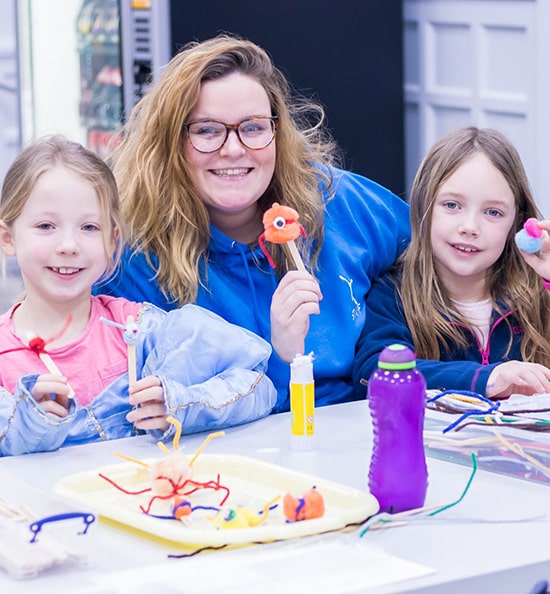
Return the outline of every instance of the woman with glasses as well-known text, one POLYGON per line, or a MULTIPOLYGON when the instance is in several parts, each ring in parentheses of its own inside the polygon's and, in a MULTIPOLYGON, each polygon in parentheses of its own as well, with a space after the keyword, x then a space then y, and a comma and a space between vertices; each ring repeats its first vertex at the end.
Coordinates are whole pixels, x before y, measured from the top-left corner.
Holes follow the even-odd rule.
POLYGON ((154 85, 133 111, 112 160, 130 236, 119 272, 95 291, 153 303, 168 310, 189 303, 199 304, 269 340, 273 346, 268 372, 279 393, 275 412, 289 410, 289 365, 295 355, 313 352, 317 406, 354 399, 351 376, 355 345, 365 320, 364 303, 372 278, 388 268, 404 248, 409 238, 408 206, 395 195, 370 180, 335 167, 336 148, 323 127, 323 108, 291 95, 288 83, 263 49, 248 41, 224 35, 199 43, 191 43, 172 59, 154 85), (307 271, 296 271, 284 245, 267 243, 270 259, 257 241, 263 231, 262 214, 276 202, 296 209, 307 236, 296 241, 307 271))

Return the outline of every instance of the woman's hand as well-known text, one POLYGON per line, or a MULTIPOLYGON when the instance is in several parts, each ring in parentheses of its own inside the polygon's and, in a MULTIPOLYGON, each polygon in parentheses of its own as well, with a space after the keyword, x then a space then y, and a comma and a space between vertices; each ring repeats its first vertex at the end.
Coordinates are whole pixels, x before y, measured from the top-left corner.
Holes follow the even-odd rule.
POLYGON ((509 396, 514 393, 526 395, 530 395, 550 392, 550 370, 542 365, 534 363, 518 361, 511 361, 500 364, 494 368, 488 379, 486 394, 487 398, 503 398, 509 396))
POLYGON ((543 241, 542 246, 538 253, 531 254, 520 250, 522 256, 527 264, 532 267, 534 271, 546 280, 550 280, 550 220, 537 221, 539 228, 543 230, 543 241))
POLYGON ((290 271, 283 277, 272 298, 270 315, 271 319, 271 342, 274 350, 282 360, 291 363, 296 354, 304 354, 305 341, 309 328, 309 316, 313 314, 319 314, 320 310, 319 302, 323 297, 318 283, 310 273, 299 271, 290 271))
POLYGON ((69 394, 71 390, 67 380, 64 376, 49 374, 44 374, 39 376, 34 386, 31 391, 33 397, 46 412, 61 418, 67 417, 68 413, 70 401, 69 394))
POLYGON ((146 430, 155 429, 159 429, 164 432, 170 426, 166 419, 167 415, 162 386, 158 377, 154 376, 148 376, 138 381, 129 387, 129 403, 135 408, 125 417, 128 421, 134 424, 136 428, 146 430))

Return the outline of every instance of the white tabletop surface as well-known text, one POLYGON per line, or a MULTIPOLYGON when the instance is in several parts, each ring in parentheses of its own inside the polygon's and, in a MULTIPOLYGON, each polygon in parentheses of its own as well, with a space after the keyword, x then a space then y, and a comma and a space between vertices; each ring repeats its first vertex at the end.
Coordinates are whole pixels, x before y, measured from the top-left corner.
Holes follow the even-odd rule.
MULTIPOLYGON (((430 520, 399 527, 369 532, 364 539, 394 556, 432 568, 434 572, 427 576, 371 589, 364 589, 359 582, 355 591, 385 594, 401 592, 470 593, 528 594, 538 580, 550 578, 550 487, 518 479, 478 470, 466 497, 460 504, 430 520)), ((366 401, 315 409, 316 448, 308 453, 290 450, 290 419, 288 414, 275 415, 247 425, 228 429, 225 437, 213 440, 208 445, 208 453, 240 454, 255 457, 366 491, 371 442, 370 419, 366 401)), ((115 591, 94 588, 93 576, 121 570, 165 564, 170 548, 100 521, 95 528, 94 542, 97 549, 93 567, 43 576, 30 580, 14 580, 0 572, 0 592, 34 593, 40 592, 88 592, 111 594, 115 591)), ((120 462, 114 455, 115 450, 139 459, 159 456, 159 449, 148 436, 61 449, 55 452, 0 458, 0 481, 10 474, 50 493, 57 481, 70 474, 120 462)), ((426 506, 443 505, 455 500, 462 492, 471 473, 469 467, 428 458, 429 484, 426 506)), ((185 452, 193 453, 205 438, 205 433, 182 437, 181 444, 185 452)), ((217 556, 233 553, 219 552, 200 556, 200 562, 215 570, 217 556)), ((193 563, 196 558, 172 562, 193 563)), ((206 575, 204 592, 209 591, 206 575)))

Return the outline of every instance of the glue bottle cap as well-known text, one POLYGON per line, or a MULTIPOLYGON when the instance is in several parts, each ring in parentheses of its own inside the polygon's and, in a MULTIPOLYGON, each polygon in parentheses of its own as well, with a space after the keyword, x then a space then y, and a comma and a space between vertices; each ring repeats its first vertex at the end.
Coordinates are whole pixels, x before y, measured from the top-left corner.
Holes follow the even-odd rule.
POLYGON ((291 370, 290 379, 291 383, 296 383, 305 384, 313 382, 313 355, 312 353, 308 355, 304 355, 296 354, 291 364, 291 370))

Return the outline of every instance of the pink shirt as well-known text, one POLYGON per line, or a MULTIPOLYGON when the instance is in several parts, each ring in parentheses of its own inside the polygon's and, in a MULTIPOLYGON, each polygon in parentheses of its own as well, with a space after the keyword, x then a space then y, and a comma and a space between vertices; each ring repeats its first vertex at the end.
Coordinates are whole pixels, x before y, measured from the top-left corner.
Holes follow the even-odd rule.
MULTIPOLYGON (((107 385, 127 371, 127 347, 123 339, 122 330, 100 321, 100 316, 124 325, 129 314, 137 318, 142 304, 128 301, 124 299, 101 295, 92 297, 92 304, 89 322, 82 336, 76 341, 58 348, 49 349, 46 344, 46 350, 61 372, 68 380, 75 393, 76 398, 81 407, 89 404, 107 385)), ((28 346, 15 335, 12 319, 13 312, 20 304, 16 304, 9 310, 0 316, 0 385, 7 389, 10 393, 14 393, 17 381, 23 375, 31 373, 50 373, 37 354, 28 348, 6 353, 10 350, 28 346)))

